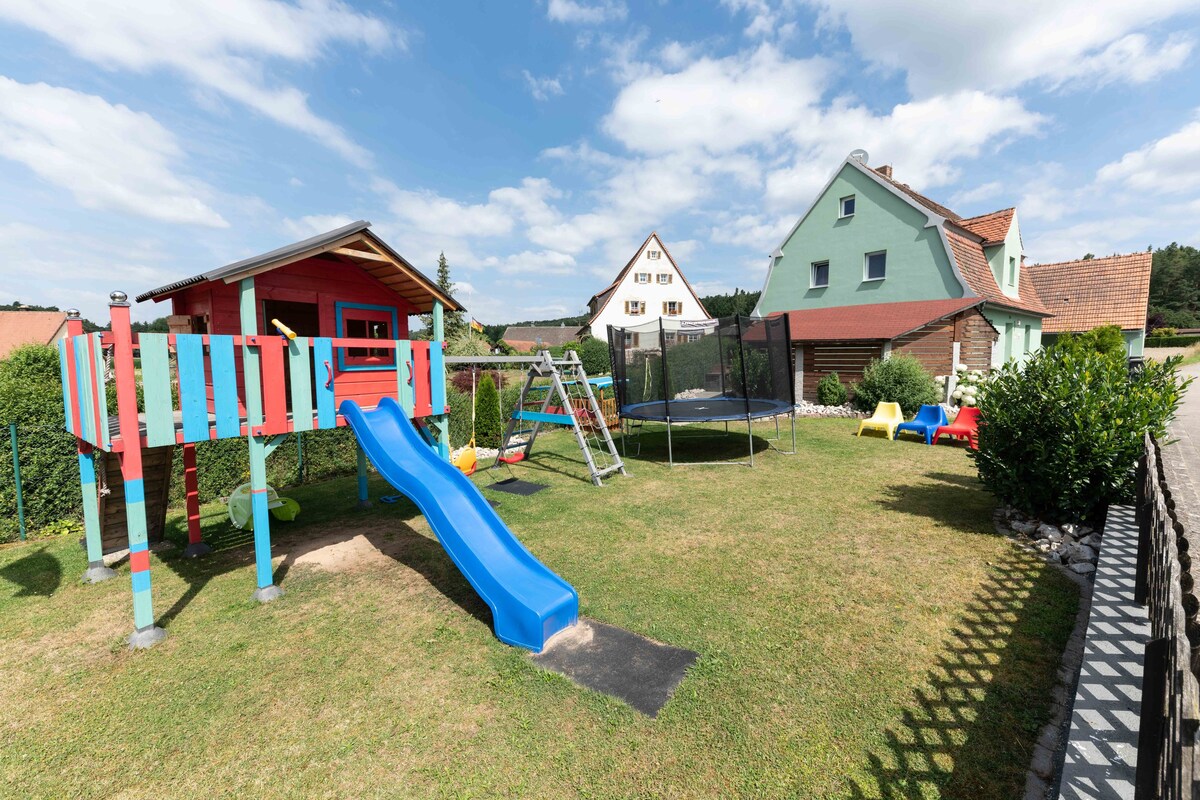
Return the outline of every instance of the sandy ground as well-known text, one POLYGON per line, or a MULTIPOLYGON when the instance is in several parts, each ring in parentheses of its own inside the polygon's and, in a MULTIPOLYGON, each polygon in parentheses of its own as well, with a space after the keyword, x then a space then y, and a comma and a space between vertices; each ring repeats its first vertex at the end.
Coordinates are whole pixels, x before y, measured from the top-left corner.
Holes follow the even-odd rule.
POLYGON ((298 537, 294 540, 279 543, 276 549, 290 565, 309 566, 336 572, 343 572, 368 567, 394 565, 404 547, 404 538, 385 536, 383 528, 346 528, 319 535, 298 537))

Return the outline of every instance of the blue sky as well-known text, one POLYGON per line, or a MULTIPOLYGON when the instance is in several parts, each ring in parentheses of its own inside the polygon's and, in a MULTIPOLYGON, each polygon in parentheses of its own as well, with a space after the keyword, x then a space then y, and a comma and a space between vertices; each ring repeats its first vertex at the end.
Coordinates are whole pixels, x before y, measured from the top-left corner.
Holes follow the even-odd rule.
MULTIPOLYGON (((119 288, 132 294, 362 217, 427 274, 444 249, 466 306, 483 322, 498 322, 581 313, 589 296, 607 284, 651 230, 657 230, 700 293, 760 288, 769 254, 849 151, 865 147, 874 165, 891 163, 897 177, 966 215, 1017 205, 1027 254, 1034 262, 1138 250, 1175 241, 1200 245, 1200 1, 1012 0, 1006 4, 813 0, 444 2, 432 3, 247 0, 0 0, 0 298, 70 307, 102 320, 108 291, 119 288)), ((134 315, 146 320, 169 311, 164 305, 141 304, 134 315)))

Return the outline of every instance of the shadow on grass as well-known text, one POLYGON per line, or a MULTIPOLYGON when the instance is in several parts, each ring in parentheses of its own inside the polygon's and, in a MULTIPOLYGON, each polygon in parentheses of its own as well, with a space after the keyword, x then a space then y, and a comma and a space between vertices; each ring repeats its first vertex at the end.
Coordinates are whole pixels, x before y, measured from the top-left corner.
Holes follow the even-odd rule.
POLYGON ((58 558, 47 552, 43 547, 0 568, 0 576, 16 586, 13 597, 49 597, 58 589, 62 582, 63 568, 58 558))
POLYGON ((883 732, 886 745, 866 754, 871 781, 850 781, 851 798, 969 798, 982 800, 1021 797, 1038 730, 1048 720, 1057 661, 1072 627, 1078 595, 1074 585, 1042 564, 1014 551, 989 566, 989 574, 961 615, 944 649, 903 712, 901 722, 883 732))
POLYGON ((989 493, 982 491, 979 482, 971 477, 936 472, 924 474, 925 482, 916 477, 910 482, 890 485, 882 488, 882 496, 875 502, 886 510, 927 518, 948 526, 974 531, 988 526, 995 500, 989 493))
MULTIPOLYGON (((723 461, 748 461, 752 449, 755 457, 772 448, 769 440, 757 431, 749 437, 744 421, 735 423, 731 422, 728 430, 708 425, 678 425, 671 431, 669 452, 666 424, 650 423, 638 434, 627 435, 621 434, 613 435, 617 450, 624 458, 666 464, 672 459, 676 465, 723 461)), ((790 432, 784 432, 784 444, 790 448, 790 432)))
MULTIPOLYGON (((420 513, 406 497, 393 504, 378 503, 366 512, 346 507, 340 517, 330 510, 317 514, 306 524, 281 523, 272 528, 272 555, 284 559, 275 568, 274 583, 285 588, 285 578, 300 558, 323 548, 336 546, 361 535, 381 553, 417 572, 433 587, 489 628, 492 624, 491 612, 462 575, 437 540, 418 533, 407 522, 420 513)), ((214 548, 214 553, 195 559, 184 558, 180 552, 160 554, 161 562, 187 583, 187 590, 158 619, 158 624, 167 625, 187 608, 213 578, 254 564, 253 532, 234 529, 228 522, 215 518, 205 525, 204 540, 214 548)), ((186 519, 178 517, 167 522, 166 537, 178 543, 186 541, 186 519)), ((293 493, 302 503, 317 502, 314 494, 298 487, 293 493)), ((254 589, 247 586, 247 595, 254 589)))

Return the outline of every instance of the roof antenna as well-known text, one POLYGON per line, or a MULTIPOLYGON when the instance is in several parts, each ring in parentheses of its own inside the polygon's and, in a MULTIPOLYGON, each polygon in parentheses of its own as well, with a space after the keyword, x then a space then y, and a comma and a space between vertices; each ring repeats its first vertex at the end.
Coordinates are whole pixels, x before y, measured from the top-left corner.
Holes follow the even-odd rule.
POLYGON ((869 155, 866 150, 860 148, 854 150, 849 154, 849 158, 853 159, 864 165, 864 166, 868 164, 869 155))

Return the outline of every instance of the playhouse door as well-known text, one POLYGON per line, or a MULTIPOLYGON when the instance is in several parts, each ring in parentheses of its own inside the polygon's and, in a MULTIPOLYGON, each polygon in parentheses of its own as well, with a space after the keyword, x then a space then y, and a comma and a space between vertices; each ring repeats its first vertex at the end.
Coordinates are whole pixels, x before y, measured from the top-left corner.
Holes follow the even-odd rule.
MULTIPOLYGON (((270 320, 277 319, 288 327, 300 337, 320 337, 319 316, 319 306, 315 303, 268 300, 264 300, 262 304, 263 310, 263 331, 269 333, 277 332, 270 320)), ((290 376, 290 363, 285 359, 285 384, 287 388, 287 407, 290 413, 292 406, 290 376)), ((315 397, 315 388, 316 370, 311 370, 311 377, 313 397, 315 397)))

